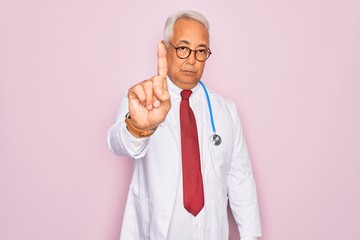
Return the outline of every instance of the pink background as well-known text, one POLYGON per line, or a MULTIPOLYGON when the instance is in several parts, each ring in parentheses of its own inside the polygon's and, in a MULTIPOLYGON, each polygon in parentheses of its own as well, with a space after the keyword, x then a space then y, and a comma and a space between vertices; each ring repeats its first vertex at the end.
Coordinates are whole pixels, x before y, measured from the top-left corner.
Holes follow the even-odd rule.
MULTIPOLYGON (((0 239, 9 240, 33 239, 38 240, 114 240, 118 238, 131 171, 130 161, 111 155, 106 146, 106 133, 112 122, 121 99, 129 86, 156 74, 156 47, 161 38, 164 21, 169 14, 182 9, 194 9, 203 12, 211 23, 211 48, 214 53, 208 61, 204 81, 208 86, 236 101, 242 120, 258 186, 263 228, 263 240, 337 239, 360 240, 359 224, 360 214, 360 30, 360 2, 356 0, 254 1, 160 1, 40 0, 28 1, 14 0, 0 2, 0 239)), ((231 220, 231 240, 240 239, 232 219, 231 220)))

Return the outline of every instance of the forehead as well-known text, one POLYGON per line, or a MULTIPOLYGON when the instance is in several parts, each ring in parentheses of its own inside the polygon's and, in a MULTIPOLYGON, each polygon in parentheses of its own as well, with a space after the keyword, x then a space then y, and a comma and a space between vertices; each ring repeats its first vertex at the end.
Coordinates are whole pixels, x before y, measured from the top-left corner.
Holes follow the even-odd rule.
POLYGON ((205 26, 201 23, 195 20, 185 19, 179 19, 175 24, 173 34, 172 41, 176 42, 184 41, 197 45, 204 44, 208 45, 209 41, 208 31, 207 30, 205 26))

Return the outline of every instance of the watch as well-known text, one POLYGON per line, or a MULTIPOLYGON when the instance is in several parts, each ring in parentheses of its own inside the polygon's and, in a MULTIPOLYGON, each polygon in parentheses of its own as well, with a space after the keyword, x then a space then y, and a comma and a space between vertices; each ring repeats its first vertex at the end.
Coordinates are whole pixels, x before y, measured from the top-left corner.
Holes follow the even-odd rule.
POLYGON ((133 126, 131 122, 131 117, 129 113, 129 111, 125 116, 125 122, 129 131, 132 133, 134 133, 139 136, 142 137, 148 137, 152 135, 156 130, 157 128, 149 130, 141 130, 133 126))

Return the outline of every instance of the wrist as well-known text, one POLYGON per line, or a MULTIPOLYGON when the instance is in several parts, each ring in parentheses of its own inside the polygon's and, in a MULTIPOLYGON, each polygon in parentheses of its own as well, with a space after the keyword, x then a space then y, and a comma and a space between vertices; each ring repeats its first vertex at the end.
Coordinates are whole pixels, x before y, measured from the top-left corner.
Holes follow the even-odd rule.
POLYGON ((152 129, 148 130, 142 130, 137 128, 133 125, 131 121, 131 117, 129 113, 128 112, 125 116, 125 120, 126 126, 128 130, 134 137, 138 138, 142 138, 151 136, 156 130, 157 128, 152 129))

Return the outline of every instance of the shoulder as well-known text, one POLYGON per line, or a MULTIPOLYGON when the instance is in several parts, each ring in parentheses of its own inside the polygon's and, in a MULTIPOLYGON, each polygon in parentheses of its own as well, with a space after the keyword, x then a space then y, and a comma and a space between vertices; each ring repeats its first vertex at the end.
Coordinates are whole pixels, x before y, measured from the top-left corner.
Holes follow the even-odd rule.
POLYGON ((220 105, 219 106, 233 111, 236 110, 236 105, 234 101, 226 97, 225 97, 214 90, 212 89, 208 89, 208 94, 209 92, 210 100, 215 103, 211 103, 214 104, 220 105))
POLYGON ((237 122, 238 118, 239 118, 237 110, 237 107, 234 101, 226 97, 225 97, 214 90, 212 89, 208 89, 208 91, 211 103, 214 113, 221 117, 221 118, 225 120, 225 118, 230 118, 233 123, 237 122))

